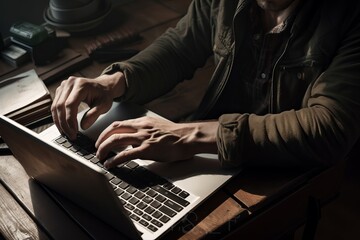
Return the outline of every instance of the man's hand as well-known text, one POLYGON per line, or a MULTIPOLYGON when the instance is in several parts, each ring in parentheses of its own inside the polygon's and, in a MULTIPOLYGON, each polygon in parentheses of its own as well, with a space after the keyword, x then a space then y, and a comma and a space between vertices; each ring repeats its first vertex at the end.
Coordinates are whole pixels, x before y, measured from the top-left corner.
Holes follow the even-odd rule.
POLYGON ((119 152, 112 161, 106 161, 104 164, 106 168, 110 168, 127 161, 138 158, 163 162, 189 159, 198 153, 217 153, 216 140, 216 135, 218 122, 177 123, 174 123, 160 118, 150 117, 142 117, 135 119, 115 122, 105 129, 99 137, 95 145, 98 150, 97 157, 101 160, 105 158, 110 151, 126 147, 132 144, 132 147, 119 152))
POLYGON ((77 116, 79 104, 84 101, 90 108, 89 110, 82 120, 81 127, 85 129, 92 125, 100 115, 108 111, 112 104, 113 99, 122 95, 125 91, 126 85, 124 76, 120 71, 111 75, 102 75, 96 78, 92 79, 77 77, 70 77, 62 82, 60 86, 57 88, 51 109, 52 115, 54 122, 61 133, 66 135, 71 139, 75 139, 78 129, 77 116))

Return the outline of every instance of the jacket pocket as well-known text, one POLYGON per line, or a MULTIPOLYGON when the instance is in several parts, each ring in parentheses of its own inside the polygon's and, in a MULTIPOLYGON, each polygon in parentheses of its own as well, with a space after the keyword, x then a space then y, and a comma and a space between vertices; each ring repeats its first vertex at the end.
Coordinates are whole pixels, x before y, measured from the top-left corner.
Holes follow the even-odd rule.
POLYGON ((279 70, 278 79, 276 79, 276 89, 275 93, 276 105, 277 113, 285 110, 295 109, 296 110, 302 108, 302 102, 304 98, 306 92, 311 83, 315 81, 321 73, 322 69, 319 63, 315 60, 308 60, 304 61, 300 61, 296 63, 286 64, 280 66, 279 70))

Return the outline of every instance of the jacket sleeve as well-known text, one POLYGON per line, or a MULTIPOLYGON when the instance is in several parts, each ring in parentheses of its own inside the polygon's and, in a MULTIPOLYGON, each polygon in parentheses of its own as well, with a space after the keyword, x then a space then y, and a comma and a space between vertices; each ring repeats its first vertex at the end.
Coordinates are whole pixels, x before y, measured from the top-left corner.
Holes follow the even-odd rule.
POLYGON ((175 85, 184 80, 192 77, 196 69, 204 65, 206 60, 212 53, 210 37, 211 36, 210 17, 210 3, 206 0, 195 0, 190 5, 187 13, 177 24, 175 28, 170 28, 161 36, 157 39, 148 47, 127 61, 114 63, 104 70, 103 74, 111 73, 115 71, 122 71, 125 75, 127 83, 127 89, 125 94, 122 99, 131 101, 143 104, 160 96, 172 89, 175 85))
POLYGON ((220 159, 223 165, 227 167, 243 165, 259 165, 264 166, 268 165, 287 166, 331 166, 340 160, 344 159, 359 138, 360 130, 360 29, 359 13, 349 22, 347 30, 341 41, 336 54, 327 68, 309 87, 301 109, 260 116, 252 114, 230 114, 222 115, 219 120, 220 124, 217 141, 220 159))

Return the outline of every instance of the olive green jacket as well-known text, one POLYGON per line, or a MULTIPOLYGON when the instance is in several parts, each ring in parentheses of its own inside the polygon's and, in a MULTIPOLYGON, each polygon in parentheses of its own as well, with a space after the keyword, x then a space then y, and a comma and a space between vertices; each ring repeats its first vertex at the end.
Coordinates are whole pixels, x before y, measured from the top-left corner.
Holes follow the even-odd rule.
MULTIPOLYGON (((271 166, 329 166, 344 158, 359 137, 360 125, 360 6, 357 0, 332 1, 320 0, 304 0, 291 28, 290 37, 283 52, 273 68, 271 87, 270 107, 268 115, 260 116, 249 112, 225 114, 218 119, 220 124, 217 137, 218 152, 221 163, 227 167, 244 165, 271 166)), ((216 68, 204 98, 198 110, 191 118, 200 120, 209 112, 226 85, 230 75, 235 53, 246 60, 246 45, 241 41, 248 32, 250 21, 247 14, 251 0, 195 0, 190 6, 188 12, 179 22, 175 28, 169 29, 149 47, 128 61, 112 64, 103 73, 108 73, 121 70, 125 73, 128 87, 124 99, 142 104, 164 94, 185 79, 190 79, 197 68, 202 67, 209 56, 214 55, 216 68)), ((246 96, 241 104, 247 105, 246 96)))

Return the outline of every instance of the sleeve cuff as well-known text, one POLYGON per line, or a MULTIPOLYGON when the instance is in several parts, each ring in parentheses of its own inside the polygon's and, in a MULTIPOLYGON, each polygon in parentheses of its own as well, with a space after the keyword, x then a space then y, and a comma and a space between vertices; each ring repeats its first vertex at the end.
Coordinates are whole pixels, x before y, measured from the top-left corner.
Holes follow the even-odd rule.
POLYGON ((224 168, 229 168, 238 167, 243 165, 245 160, 242 156, 243 156, 244 149, 245 131, 247 123, 248 115, 246 114, 224 114, 219 119, 219 127, 217 133, 217 143, 219 159, 221 164, 224 168))

